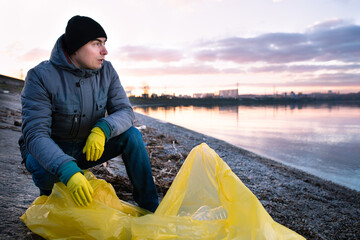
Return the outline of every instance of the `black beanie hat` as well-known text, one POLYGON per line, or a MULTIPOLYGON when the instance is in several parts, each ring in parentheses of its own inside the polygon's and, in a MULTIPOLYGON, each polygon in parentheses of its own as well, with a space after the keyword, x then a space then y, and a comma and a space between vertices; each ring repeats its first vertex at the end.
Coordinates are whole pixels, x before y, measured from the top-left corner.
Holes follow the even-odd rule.
POLYGON ((99 23, 89 17, 76 15, 69 20, 66 29, 64 37, 64 41, 66 52, 70 55, 74 53, 77 50, 90 41, 95 39, 99 37, 103 37, 108 38, 104 30, 99 23))

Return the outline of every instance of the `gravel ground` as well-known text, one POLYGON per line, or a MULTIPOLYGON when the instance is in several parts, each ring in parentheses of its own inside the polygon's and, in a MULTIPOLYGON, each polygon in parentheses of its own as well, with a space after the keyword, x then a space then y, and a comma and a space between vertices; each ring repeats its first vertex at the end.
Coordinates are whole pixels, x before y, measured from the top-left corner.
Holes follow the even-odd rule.
MULTIPOLYGON (((360 239, 360 193, 321 179, 244 150, 217 139, 168 123, 157 120, 140 114, 136 114, 136 126, 143 128, 142 130, 150 157, 157 186, 161 197, 165 194, 180 165, 192 148, 203 142, 207 143, 230 166, 233 171, 243 182, 259 199, 274 220, 309 239, 360 239)), ((0 117, 0 167, 0 221, 0 239, 43 239, 33 233, 18 219, 26 210, 38 195, 38 190, 32 182, 31 177, 20 163, 21 159, 17 143, 20 133, 19 121, 20 117, 19 93, 4 93, 0 87, 0 100, 1 104, 0 117)), ((114 158, 107 167, 99 167, 91 170, 99 177, 103 177, 113 184, 120 198, 132 202, 131 191, 120 160, 114 158)))

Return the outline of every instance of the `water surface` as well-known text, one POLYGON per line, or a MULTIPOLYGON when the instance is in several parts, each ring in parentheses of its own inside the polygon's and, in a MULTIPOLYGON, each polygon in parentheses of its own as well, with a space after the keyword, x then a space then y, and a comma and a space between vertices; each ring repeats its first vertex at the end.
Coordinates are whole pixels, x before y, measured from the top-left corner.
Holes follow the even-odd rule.
POLYGON ((136 107, 134 111, 162 120, 223 140, 235 145, 323 178, 360 191, 360 107, 348 106, 331 106, 327 105, 315 106, 287 106, 232 106, 224 107, 220 106, 206 107, 185 106, 169 107, 136 107))

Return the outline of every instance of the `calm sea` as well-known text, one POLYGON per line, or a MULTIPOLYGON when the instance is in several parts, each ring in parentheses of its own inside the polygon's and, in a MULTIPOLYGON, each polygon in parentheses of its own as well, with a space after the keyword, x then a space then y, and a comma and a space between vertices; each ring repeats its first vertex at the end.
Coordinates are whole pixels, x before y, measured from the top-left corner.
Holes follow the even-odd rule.
POLYGON ((307 172, 320 177, 354 189, 360 192, 360 107, 343 105, 332 106, 328 105, 318 106, 231 106, 225 107, 221 106, 205 107, 186 106, 170 107, 136 107, 134 111, 162 120, 202 133, 228 142, 232 144, 307 172))

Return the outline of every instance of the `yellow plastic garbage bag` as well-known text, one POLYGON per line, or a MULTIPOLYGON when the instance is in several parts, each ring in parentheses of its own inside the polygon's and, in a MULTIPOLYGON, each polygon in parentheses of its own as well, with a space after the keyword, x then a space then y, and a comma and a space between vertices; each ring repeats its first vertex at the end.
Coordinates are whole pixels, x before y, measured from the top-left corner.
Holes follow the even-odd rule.
POLYGON ((97 179, 89 172, 85 173, 94 189, 93 203, 88 207, 76 207, 64 185, 60 183, 55 185, 52 194, 48 197, 44 196, 37 198, 21 218, 31 231, 49 239, 247 239, 305 239, 293 231, 275 222, 266 211, 259 201, 231 170, 225 162, 207 145, 203 143, 192 150, 180 170, 167 193, 154 214, 150 214, 142 209, 118 199, 111 185, 102 180, 97 179))

